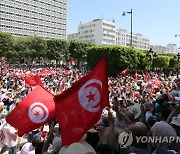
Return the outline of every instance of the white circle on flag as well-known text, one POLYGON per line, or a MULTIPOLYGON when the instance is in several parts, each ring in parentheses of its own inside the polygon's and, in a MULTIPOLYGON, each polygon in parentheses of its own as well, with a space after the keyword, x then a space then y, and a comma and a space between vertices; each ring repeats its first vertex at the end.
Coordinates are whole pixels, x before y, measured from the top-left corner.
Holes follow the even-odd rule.
POLYGON ((100 88, 101 91, 102 87, 102 82, 100 80, 94 79, 90 79, 92 80, 88 80, 80 89, 78 93, 78 98, 80 103, 83 108, 90 112, 97 112, 100 108, 100 106, 98 105, 100 101, 101 95, 99 89, 96 87, 91 85, 90 87, 90 84, 94 84, 94 83, 98 85, 100 88))
POLYGON ((31 121, 35 123, 41 123, 47 120, 48 116, 49 116, 49 112, 47 107, 42 103, 38 102, 33 103, 29 108, 28 113, 28 114, 31 121))

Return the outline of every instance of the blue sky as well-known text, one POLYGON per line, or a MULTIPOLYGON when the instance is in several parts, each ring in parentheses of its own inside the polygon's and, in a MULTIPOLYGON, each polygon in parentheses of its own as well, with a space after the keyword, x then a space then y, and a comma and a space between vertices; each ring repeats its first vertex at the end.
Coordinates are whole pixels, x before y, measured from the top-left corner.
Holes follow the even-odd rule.
POLYGON ((161 45, 165 46, 169 43, 174 43, 180 46, 180 37, 175 37, 176 33, 180 35, 180 0, 122 0, 68 0, 67 32, 68 34, 78 32, 78 26, 80 23, 85 23, 94 19, 99 18, 103 18, 106 20, 112 21, 114 18, 116 25, 116 27, 125 29, 130 32, 130 13, 125 16, 121 16, 124 11, 129 11, 133 8, 133 33, 140 33, 144 36, 150 39, 150 44, 157 45, 161 45))

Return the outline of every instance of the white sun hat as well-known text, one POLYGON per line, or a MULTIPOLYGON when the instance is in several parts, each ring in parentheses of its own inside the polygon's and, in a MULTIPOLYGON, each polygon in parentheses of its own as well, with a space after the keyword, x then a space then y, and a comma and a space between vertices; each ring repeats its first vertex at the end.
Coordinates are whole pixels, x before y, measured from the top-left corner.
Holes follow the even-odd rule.
POLYGON ((180 117, 173 117, 173 118, 170 124, 173 124, 180 127, 180 117))
POLYGON ((67 146, 63 146, 60 151, 59 154, 88 154, 86 153, 96 154, 96 153, 92 146, 86 142, 84 141, 81 141, 73 143, 71 145, 67 146))
POLYGON ((175 100, 180 101, 180 97, 174 97, 175 100))
POLYGON ((141 115, 141 105, 139 103, 135 103, 135 104, 129 107, 129 111, 133 112, 135 116, 135 120, 136 119, 141 115))

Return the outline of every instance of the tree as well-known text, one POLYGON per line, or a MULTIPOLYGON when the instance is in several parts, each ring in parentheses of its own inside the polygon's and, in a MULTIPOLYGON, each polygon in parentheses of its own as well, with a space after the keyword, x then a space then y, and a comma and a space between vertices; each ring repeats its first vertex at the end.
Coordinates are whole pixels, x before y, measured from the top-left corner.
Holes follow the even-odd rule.
POLYGON ((30 54, 29 56, 33 59, 35 59, 35 58, 39 60, 41 60, 39 59, 46 56, 47 46, 46 40, 43 39, 43 38, 35 36, 30 36, 28 37, 27 37, 25 42, 27 49, 26 47, 26 52, 30 54))
POLYGON ((89 43, 84 43, 76 41, 70 41, 69 51, 70 59, 73 60, 77 60, 77 63, 78 67, 81 61, 85 61, 87 56, 87 48, 93 46, 93 44, 89 43))
POLYGON ((5 54, 7 59, 12 62, 16 63, 19 59, 19 54, 15 51, 9 51, 11 50, 5 52, 7 53, 5 54))
POLYGON ((56 61, 62 60, 66 60, 67 62, 68 58, 68 54, 69 56, 68 50, 69 46, 69 42, 65 41, 66 40, 54 39, 49 39, 51 40, 47 40, 47 55, 48 59, 53 60, 58 60, 56 61))
POLYGON ((178 66, 178 60, 173 57, 171 57, 170 60, 169 64, 169 68, 177 68, 178 66))
POLYGON ((5 56, 5 53, 8 51, 12 51, 13 50, 14 38, 10 33, 4 32, 0 32, 0 57, 5 56))
POLYGON ((28 49, 27 48, 26 41, 26 37, 17 37, 16 36, 15 41, 14 47, 15 53, 16 51, 19 56, 19 60, 21 61, 26 57, 30 57, 30 53, 28 49))
POLYGON ((155 68, 168 68, 170 60, 170 57, 168 56, 160 56, 162 55, 158 56, 158 57, 153 59, 152 67, 155 68))
POLYGON ((137 69, 145 69, 146 63, 145 51, 134 49, 134 48, 115 46, 94 46, 87 49, 87 59, 88 65, 90 68, 90 69, 94 68, 94 67, 102 56, 105 51, 107 54, 108 66, 108 70, 109 74, 114 75, 119 74, 119 72, 120 72, 126 68, 128 68, 130 71, 131 72, 137 69))

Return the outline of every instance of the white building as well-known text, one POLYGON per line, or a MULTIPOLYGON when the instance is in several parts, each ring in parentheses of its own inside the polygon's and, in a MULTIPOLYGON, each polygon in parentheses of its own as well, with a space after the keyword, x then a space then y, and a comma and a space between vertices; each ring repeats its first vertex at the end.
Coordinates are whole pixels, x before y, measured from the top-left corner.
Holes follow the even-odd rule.
POLYGON ((167 48, 170 53, 174 53, 174 54, 178 53, 178 48, 176 44, 170 43, 167 45, 167 48))
MULTIPOLYGON (((92 21, 84 24, 80 24, 78 27, 78 33, 76 33, 68 35, 68 40, 77 40, 83 42, 89 42, 93 43, 97 45, 115 45, 126 46, 130 46, 131 34, 125 30, 123 29, 116 29, 115 22, 113 21, 114 22, 107 21, 103 19, 96 19, 92 21)), ((148 50, 149 48, 149 39, 148 39, 144 37, 140 34, 133 34, 133 47, 140 48, 138 49, 148 50)))
POLYGON ((116 45, 124 46, 128 46, 127 41, 127 30, 121 29, 117 29, 116 32, 116 45))
POLYGON ((68 35, 67 34, 67 39, 71 41, 72 40, 80 41, 79 40, 79 34, 77 33, 73 33, 68 35))
POLYGON ((115 24, 114 22, 106 21, 103 19, 96 19, 92 21, 84 24, 80 24, 78 27, 79 40, 82 42, 90 42, 99 45, 114 45, 115 43, 115 24))
POLYGON ((13 0, 0 0, 0 31, 5 32, 10 32, 12 35, 17 36, 26 36, 33 35, 40 36, 46 38, 53 38, 66 39, 66 28, 67 6, 67 0, 13 0))
MULTIPOLYGON (((117 29, 116 32, 116 45, 127 46, 131 46, 131 33, 130 33, 127 31, 123 29, 117 29)), ((143 34, 135 33, 133 34, 132 35, 132 46, 138 48, 138 49, 147 50, 149 49, 149 39, 148 39, 143 36, 141 35, 143 34)))
POLYGON ((153 51, 159 54, 160 53, 168 53, 168 49, 166 47, 159 45, 151 45, 150 48, 152 48, 153 51))

